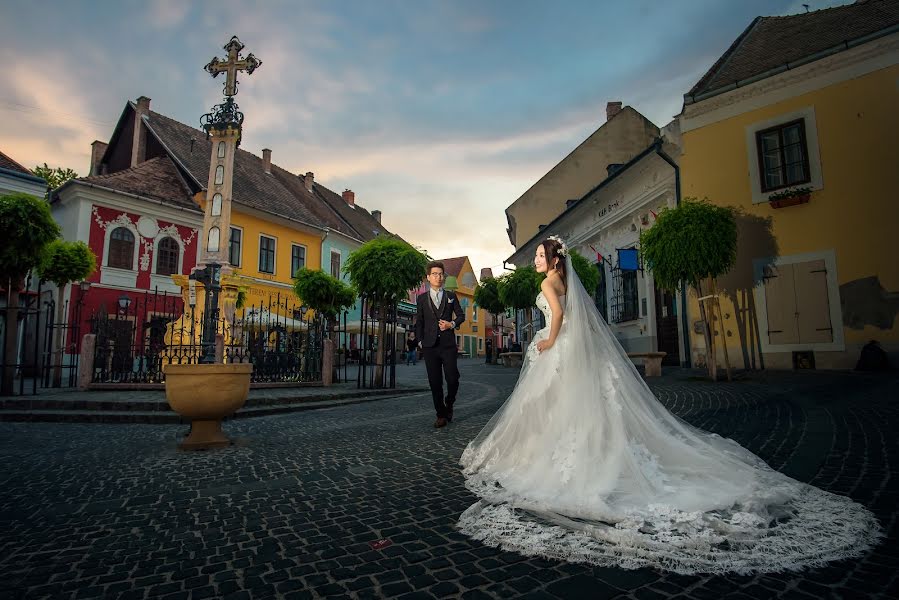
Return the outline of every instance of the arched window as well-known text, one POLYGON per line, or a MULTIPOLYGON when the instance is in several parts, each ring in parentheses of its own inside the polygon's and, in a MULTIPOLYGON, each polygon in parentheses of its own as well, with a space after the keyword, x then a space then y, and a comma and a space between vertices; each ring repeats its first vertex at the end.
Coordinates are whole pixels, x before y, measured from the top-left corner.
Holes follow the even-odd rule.
POLYGON ((219 185, 223 184, 224 174, 224 166, 220 165, 216 167, 214 183, 215 185, 219 185))
POLYGON ((212 199, 211 216, 220 216, 222 207, 222 195, 219 193, 215 193, 212 199))
POLYGON ((211 227, 208 234, 207 252, 219 252, 220 232, 218 227, 211 227))
POLYGON ((225 142, 223 141, 218 142, 217 153, 218 158, 224 158, 225 156, 225 151, 226 149, 225 142))
POLYGON ((170 237, 165 237, 160 242, 157 249, 156 273, 160 275, 171 275, 179 272, 178 265, 179 262, 180 248, 177 242, 170 237))
POLYGON ((107 266, 115 268, 128 269, 133 269, 134 248, 135 240, 134 236, 128 228, 124 227, 118 227, 112 233, 110 237, 107 266))

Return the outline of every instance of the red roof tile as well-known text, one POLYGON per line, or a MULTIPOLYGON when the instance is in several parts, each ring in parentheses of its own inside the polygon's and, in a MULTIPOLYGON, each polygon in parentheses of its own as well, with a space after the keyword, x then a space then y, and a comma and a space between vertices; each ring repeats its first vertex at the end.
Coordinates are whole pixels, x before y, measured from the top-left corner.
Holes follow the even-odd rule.
POLYGON ((0 151, 0 167, 11 171, 15 171, 34 176, 31 170, 28 169, 7 155, 0 151))
POLYGON ((697 101, 694 97, 710 93, 764 74, 810 58, 822 52, 848 49, 848 42, 894 30, 899 23, 899 0, 861 0, 853 4, 782 17, 757 17, 686 95, 687 102, 697 101))
POLYGON ((97 175, 77 179, 74 181, 93 184, 118 191, 158 200, 177 207, 201 212, 199 207, 194 203, 189 189, 174 164, 167 155, 150 159, 131 168, 105 175, 97 175))

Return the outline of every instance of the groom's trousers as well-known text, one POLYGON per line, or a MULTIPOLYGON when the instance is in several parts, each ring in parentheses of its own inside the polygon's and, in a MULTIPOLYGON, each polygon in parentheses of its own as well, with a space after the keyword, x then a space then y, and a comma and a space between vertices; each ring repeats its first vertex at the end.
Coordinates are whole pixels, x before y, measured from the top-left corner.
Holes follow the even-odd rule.
POLYGON ((458 391, 460 375, 457 365, 458 349, 454 346, 436 346, 423 348, 423 355, 437 418, 449 418, 458 391), (443 393, 443 383, 444 375, 447 383, 447 392, 445 400, 443 393))

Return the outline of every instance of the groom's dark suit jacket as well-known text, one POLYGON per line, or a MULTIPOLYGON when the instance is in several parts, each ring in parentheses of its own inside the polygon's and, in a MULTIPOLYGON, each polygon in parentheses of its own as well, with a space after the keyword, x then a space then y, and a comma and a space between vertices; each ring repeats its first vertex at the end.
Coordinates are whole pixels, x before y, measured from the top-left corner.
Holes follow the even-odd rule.
POLYGON ((415 340, 421 342, 423 348, 438 346, 443 347, 456 346, 455 334, 453 328, 442 332, 437 325, 439 320, 454 320, 457 328, 465 319, 465 314, 455 293, 444 289, 440 306, 434 306, 430 296, 430 290, 418 295, 417 300, 417 316, 415 326, 415 340))

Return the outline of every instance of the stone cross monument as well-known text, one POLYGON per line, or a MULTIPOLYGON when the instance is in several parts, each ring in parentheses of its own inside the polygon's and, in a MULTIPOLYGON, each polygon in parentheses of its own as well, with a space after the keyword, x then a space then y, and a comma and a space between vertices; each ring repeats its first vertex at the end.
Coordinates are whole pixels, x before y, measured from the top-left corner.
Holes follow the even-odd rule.
POLYGON ((225 287, 226 305, 232 308, 225 311, 226 320, 233 309, 236 292, 229 259, 232 189, 235 154, 240 141, 244 116, 239 110, 234 98, 237 92, 237 75, 241 70, 250 74, 263 63, 250 54, 244 60, 238 55, 245 46, 234 35, 224 48, 228 53, 227 61, 214 58, 204 68, 214 77, 224 72, 227 76, 224 88, 225 98, 223 103, 215 106, 201 118, 201 124, 212 141, 211 156, 205 208, 202 244, 197 267, 190 277, 204 286, 204 305, 201 340, 203 350, 202 363, 222 362, 221 350, 216 350, 216 333, 219 326, 220 305, 219 294, 225 287))
POLYGON ((245 70, 249 75, 263 63, 250 53, 244 60, 238 54, 245 47, 235 35, 224 48, 228 53, 227 61, 214 58, 204 68, 214 77, 226 72, 226 81, 224 85, 225 101, 213 107, 212 112, 203 115, 201 122, 204 129, 212 140, 212 151, 208 181, 204 222, 203 251, 198 261, 200 265, 214 263, 227 266, 229 262, 229 247, 233 174, 235 154, 241 138, 243 116, 233 98, 237 91, 237 73, 245 70))

